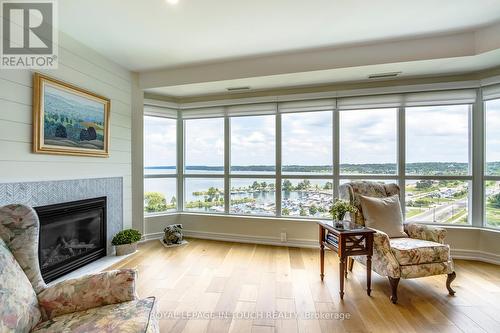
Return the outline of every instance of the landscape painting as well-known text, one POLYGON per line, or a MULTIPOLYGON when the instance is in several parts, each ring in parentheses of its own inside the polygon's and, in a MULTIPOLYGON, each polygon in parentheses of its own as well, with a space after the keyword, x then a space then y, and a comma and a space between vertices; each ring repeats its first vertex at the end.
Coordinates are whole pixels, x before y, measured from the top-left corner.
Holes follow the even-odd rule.
POLYGON ((37 73, 34 78, 34 98, 33 102, 34 112, 33 132, 34 136, 34 151, 42 153, 107 157, 109 146, 109 116, 110 100, 79 88, 45 76, 37 73))

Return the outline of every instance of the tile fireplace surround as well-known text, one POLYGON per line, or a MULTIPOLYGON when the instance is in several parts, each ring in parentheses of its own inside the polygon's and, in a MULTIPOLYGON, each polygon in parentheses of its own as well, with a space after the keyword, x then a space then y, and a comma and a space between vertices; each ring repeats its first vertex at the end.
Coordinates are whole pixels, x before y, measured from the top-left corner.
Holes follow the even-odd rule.
POLYGON ((110 178, 100 178, 69 180, 30 182, 0 183, 0 206, 11 204, 23 204, 35 207, 92 198, 106 196, 107 198, 107 255, 111 255, 113 250, 111 243, 112 237, 119 231, 123 229, 123 179, 120 177, 112 177, 110 178))

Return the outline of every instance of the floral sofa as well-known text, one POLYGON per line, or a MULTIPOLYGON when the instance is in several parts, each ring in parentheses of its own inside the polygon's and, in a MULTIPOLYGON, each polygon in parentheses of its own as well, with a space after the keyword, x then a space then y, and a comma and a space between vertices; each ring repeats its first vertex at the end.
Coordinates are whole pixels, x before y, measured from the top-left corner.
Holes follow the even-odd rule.
POLYGON ((64 281, 49 287, 44 283, 40 271, 38 259, 38 246, 39 220, 34 210, 21 204, 0 207, 0 332, 127 332, 159 332, 156 318, 154 298, 138 299, 135 289, 136 270, 115 270, 64 281))
MULTIPOLYGON (((442 228, 414 223, 410 223, 403 226, 408 237, 398 238, 389 238, 387 234, 378 230, 374 235, 374 246, 372 260, 372 269, 377 273, 388 278, 392 289, 391 302, 397 303, 397 287, 401 278, 406 279, 423 277, 444 274, 448 274, 446 286, 450 295, 455 293, 450 285, 456 276, 449 246, 444 241, 446 234, 446 230, 442 228)), ((351 221, 361 225, 365 224, 364 218, 360 202, 359 195, 374 197, 387 197, 400 194, 399 187, 395 184, 385 184, 363 181, 346 183, 340 186, 340 198, 349 202, 357 207, 357 212, 349 214, 351 221)), ((366 264, 366 256, 354 257, 356 261, 366 264)), ((352 270, 352 261, 350 257, 349 266, 352 270)))

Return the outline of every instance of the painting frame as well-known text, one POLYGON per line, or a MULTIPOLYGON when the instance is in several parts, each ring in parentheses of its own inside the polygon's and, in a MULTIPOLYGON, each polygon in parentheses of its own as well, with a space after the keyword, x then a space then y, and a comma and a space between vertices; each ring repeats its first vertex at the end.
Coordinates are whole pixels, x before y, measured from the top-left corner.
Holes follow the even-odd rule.
MULTIPOLYGON (((34 73, 33 80, 33 152, 45 154, 81 156, 98 157, 109 157, 110 135, 110 110, 111 104, 110 99, 68 83, 59 80, 40 73, 34 73), (95 127, 93 129, 93 142, 99 143, 99 147, 91 148, 91 141, 87 141, 87 147, 82 147, 82 141, 76 142, 67 139, 59 145, 55 139, 50 143, 46 143, 45 127, 46 123, 45 114, 45 107, 46 89, 47 87, 66 95, 74 96, 75 100, 85 100, 94 105, 102 105, 102 125, 98 125, 99 136, 97 140, 95 127), (69 142, 72 146, 67 146, 69 142), (102 141, 102 149, 100 147, 102 141)), ((66 136, 66 127, 63 132, 66 136)))

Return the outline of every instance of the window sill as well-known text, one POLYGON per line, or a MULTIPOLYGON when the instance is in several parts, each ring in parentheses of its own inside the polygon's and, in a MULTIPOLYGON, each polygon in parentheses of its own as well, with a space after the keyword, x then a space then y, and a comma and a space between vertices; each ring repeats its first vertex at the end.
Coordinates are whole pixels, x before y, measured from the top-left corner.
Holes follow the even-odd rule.
POLYGON ((261 220, 289 221, 296 222, 301 222, 314 223, 319 220, 330 220, 328 219, 314 218, 306 217, 302 218, 298 217, 288 218, 289 217, 266 216, 244 215, 240 215, 220 213, 210 213, 193 212, 184 211, 180 212, 167 213, 163 214, 162 213, 151 215, 144 215, 145 219, 152 217, 170 216, 175 215, 198 216, 210 217, 231 218, 239 218, 261 220))

